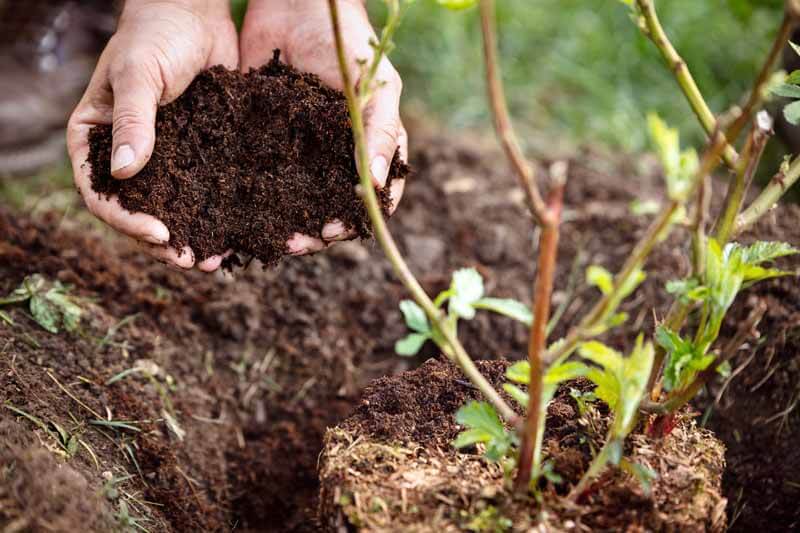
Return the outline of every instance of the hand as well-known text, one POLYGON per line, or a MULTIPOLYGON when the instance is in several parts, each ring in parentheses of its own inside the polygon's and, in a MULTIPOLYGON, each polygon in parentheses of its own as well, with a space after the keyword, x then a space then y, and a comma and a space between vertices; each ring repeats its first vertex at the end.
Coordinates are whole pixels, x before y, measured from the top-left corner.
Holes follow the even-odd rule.
MULTIPOLYGON (((330 18, 328 3, 323 0, 250 0, 240 39, 241 66, 244 71, 262 66, 271 59, 273 50, 277 48, 282 51, 282 59, 299 70, 314 73, 326 84, 337 89, 343 89, 330 18)), ((385 57, 377 70, 376 79, 379 83, 365 112, 367 147, 371 164, 370 169, 375 186, 381 188, 385 185, 393 156, 399 148, 402 160, 407 158, 407 136, 399 115, 399 104, 402 87, 401 78, 385 57)), ((373 58, 373 51, 368 41, 375 37, 362 0, 338 0, 340 20, 350 72, 355 76, 359 71, 357 60, 373 58)), ((321 250, 331 242, 350 238, 353 234, 339 221, 331 221, 322 229, 322 239, 296 233, 287 244, 291 252, 298 255, 321 250)), ((393 212, 403 192, 404 179, 392 182, 393 212)))
MULTIPOLYGON (((185 90, 198 73, 206 68, 220 64, 232 69, 238 67, 238 46, 236 30, 231 19, 227 0, 128 0, 119 21, 118 28, 102 54, 86 92, 70 118, 67 131, 67 141, 76 185, 89 210, 117 230, 138 240, 150 254, 163 261, 185 269, 193 268, 195 261, 193 252, 187 247, 180 251, 167 246, 170 232, 161 221, 145 213, 131 213, 121 207, 117 197, 106 198, 91 190, 90 169, 85 163, 89 152, 88 133, 92 126, 100 124, 113 124, 111 172, 116 179, 129 179, 142 169, 149 159, 154 148, 156 111, 158 106, 173 101, 185 90)), ((220 266, 222 256, 213 256, 197 265, 200 270, 213 271, 220 266)))

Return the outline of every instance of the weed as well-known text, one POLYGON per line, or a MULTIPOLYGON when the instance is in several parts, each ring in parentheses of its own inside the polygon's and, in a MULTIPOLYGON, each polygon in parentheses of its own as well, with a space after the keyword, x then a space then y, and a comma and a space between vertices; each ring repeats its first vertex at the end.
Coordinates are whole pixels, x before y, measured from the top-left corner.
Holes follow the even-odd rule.
MULTIPOLYGON (((52 282, 46 280, 41 274, 35 274, 25 278, 18 288, 5 297, 0 299, 0 306, 28 302, 30 312, 34 320, 43 328, 52 333, 58 333, 60 326, 69 332, 75 331, 78 327, 83 311, 79 304, 79 300, 69 294, 73 288, 58 281, 52 282)), ((7 322, 14 324, 8 315, 4 315, 7 322)))

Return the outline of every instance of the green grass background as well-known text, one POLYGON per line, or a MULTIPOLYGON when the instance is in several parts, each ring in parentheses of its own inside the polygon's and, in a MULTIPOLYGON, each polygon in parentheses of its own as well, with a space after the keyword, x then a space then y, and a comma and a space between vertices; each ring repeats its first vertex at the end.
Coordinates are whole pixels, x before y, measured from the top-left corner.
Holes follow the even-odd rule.
MULTIPOLYGON (((671 76, 651 42, 641 35, 630 18, 628 8, 618 0, 497 0, 498 28, 504 72, 512 111, 529 129, 546 137, 567 139, 575 143, 598 142, 629 151, 642 150, 647 144, 644 118, 648 110, 655 110, 692 140, 700 140, 701 131, 671 76)), ((741 98, 758 70, 782 17, 781 2, 730 0, 658 0, 656 4, 667 33, 688 64, 712 109, 719 114, 741 98)), ((404 78, 407 98, 419 101, 446 122, 456 127, 488 125, 481 66, 480 39, 476 8, 454 13, 440 8, 434 0, 418 0, 409 10, 396 39, 397 47, 391 58, 404 78)), ((376 24, 381 20, 381 8, 372 9, 376 24)))

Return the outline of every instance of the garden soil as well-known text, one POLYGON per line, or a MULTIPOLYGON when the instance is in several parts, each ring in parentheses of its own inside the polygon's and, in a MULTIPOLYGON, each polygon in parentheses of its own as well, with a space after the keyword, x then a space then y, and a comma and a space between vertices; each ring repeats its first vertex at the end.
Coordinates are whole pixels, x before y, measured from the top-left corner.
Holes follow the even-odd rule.
MULTIPOLYGON (((320 237, 324 224, 337 219, 364 238, 371 234, 366 211, 355 189, 358 182, 350 120, 344 95, 323 85, 315 75, 299 72, 279 61, 278 50, 269 64, 245 74, 218 66, 201 73, 177 100, 159 108, 156 123, 157 137, 153 154, 143 170, 132 179, 117 180, 110 176, 111 126, 95 126, 89 133, 92 188, 98 193, 118 195, 121 205, 131 211, 151 214, 163 221, 170 231, 170 244, 178 250, 190 245, 197 261, 232 250, 236 253, 226 260, 230 265, 255 257, 270 266, 287 254, 286 243, 295 232, 320 237)), ((395 156, 386 186, 379 191, 379 200, 387 213, 391 202, 389 192, 392 179, 406 179, 409 168, 395 156)))
MULTIPOLYGON (((73 285, 85 310, 79 333, 49 334, 32 321, 24 305, 3 308, 13 324, 0 320, 0 501, 0 525, 43 531, 61 529, 106 531, 109 523, 137 523, 153 531, 316 531, 317 461, 326 428, 341 422, 355 406, 369 380, 417 366, 437 353, 428 345, 416 360, 395 357, 392 343, 405 332, 397 304, 405 295, 380 252, 371 242, 345 242, 315 256, 289 259, 266 271, 254 265, 231 276, 176 272, 144 256, 129 244, 88 224, 80 212, 24 214, 0 211, 0 293, 9 293, 33 272, 73 285), (122 421, 135 430, 107 424, 122 421), (54 485, 64 488, 48 500, 54 485)), ((412 163, 417 173, 391 226, 425 288, 433 293, 447 287, 452 269, 473 265, 484 275, 490 295, 529 300, 534 266, 533 237, 520 192, 496 149, 479 140, 458 139, 412 125, 412 163)), ((760 298, 769 304, 759 342, 740 353, 718 403, 714 396, 724 384, 699 399, 698 410, 727 445, 727 469, 723 483, 733 530, 791 530, 800 520, 798 479, 800 426, 797 385, 800 380, 800 288, 793 278, 769 281, 741 296, 728 322, 728 334, 760 298)), ((635 199, 660 199, 658 171, 651 160, 613 160, 588 150, 570 168, 554 304, 565 309, 557 335, 597 296, 582 280, 583 268, 591 262, 615 269, 647 226, 647 217, 631 215, 628 203, 635 199)), ((626 328, 614 331, 606 341, 618 347, 629 344, 635 332, 650 330, 667 303, 658 297, 664 282, 689 269, 673 240, 658 247, 648 266, 649 278, 624 307, 631 315, 626 328)), ((481 314, 462 328, 467 350, 479 357, 519 358, 525 353, 526 331, 505 318, 481 314)), ((759 237, 800 243, 800 209, 788 206, 768 216, 757 230, 759 237)))

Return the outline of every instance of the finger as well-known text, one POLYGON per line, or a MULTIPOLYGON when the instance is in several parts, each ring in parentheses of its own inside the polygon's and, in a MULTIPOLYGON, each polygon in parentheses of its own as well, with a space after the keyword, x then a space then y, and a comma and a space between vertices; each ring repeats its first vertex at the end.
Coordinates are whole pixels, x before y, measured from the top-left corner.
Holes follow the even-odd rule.
POLYGON ((376 90, 365 112, 365 122, 367 149, 369 156, 371 173, 373 181, 377 187, 383 188, 387 180, 391 162, 398 148, 401 137, 402 126, 400 121, 399 112, 400 95, 402 90, 402 84, 397 73, 388 61, 384 59, 378 69, 376 90))
POLYGON ((224 260, 225 259, 232 254, 232 250, 227 250, 224 254, 220 255, 215 255, 203 260, 197 264, 197 268, 201 271, 208 273, 216 271, 221 265, 224 260))
POLYGON ((320 239, 298 233, 295 233, 287 242, 287 246, 288 250, 291 255, 305 255, 305 254, 317 252, 325 248, 325 243, 320 239))
POLYGON ((172 247, 152 245, 140 242, 139 246, 144 252, 158 260, 170 266, 174 266, 183 270, 189 270, 194 266, 195 262, 194 254, 190 247, 186 246, 179 251, 172 247))
POLYGON ((406 180, 404 179, 399 179, 397 180, 393 180, 390 187, 390 195, 391 205, 389 209, 389 213, 390 215, 394 213, 402 197, 404 191, 406 180))
POLYGON ((343 222, 337 219, 326 224, 323 228, 321 233, 323 241, 338 241, 350 239, 356 234, 355 230, 346 226, 343 222))
POLYGON ((68 142, 75 184, 89 211, 118 231, 139 240, 158 245, 164 245, 169 241, 170 235, 166 226, 159 219, 144 213, 131 213, 121 206, 116 196, 108 197, 92 190, 90 174, 91 166, 85 163, 88 157, 89 148, 88 143, 88 125, 76 126, 71 124, 68 131, 68 142))
POLYGON ((164 87, 157 67, 151 66, 152 60, 146 59, 141 63, 137 63, 135 54, 131 53, 122 57, 119 61, 109 66, 109 80, 113 94, 114 102, 112 121, 112 138, 111 175, 118 179, 124 179, 132 177, 142 169, 150 158, 155 144, 155 122, 158 103, 161 98, 164 87))
POLYGON ((400 160, 407 164, 408 160, 408 138, 407 131, 401 121, 398 141, 399 147, 398 146, 400 160))
POLYGON ((222 65, 228 69, 233 70, 238 69, 239 65, 239 53, 238 49, 235 45, 231 46, 229 44, 238 42, 238 37, 235 26, 229 16, 221 20, 217 26, 212 30, 216 33, 217 37, 214 41, 206 66, 208 68, 218 65, 222 65))

